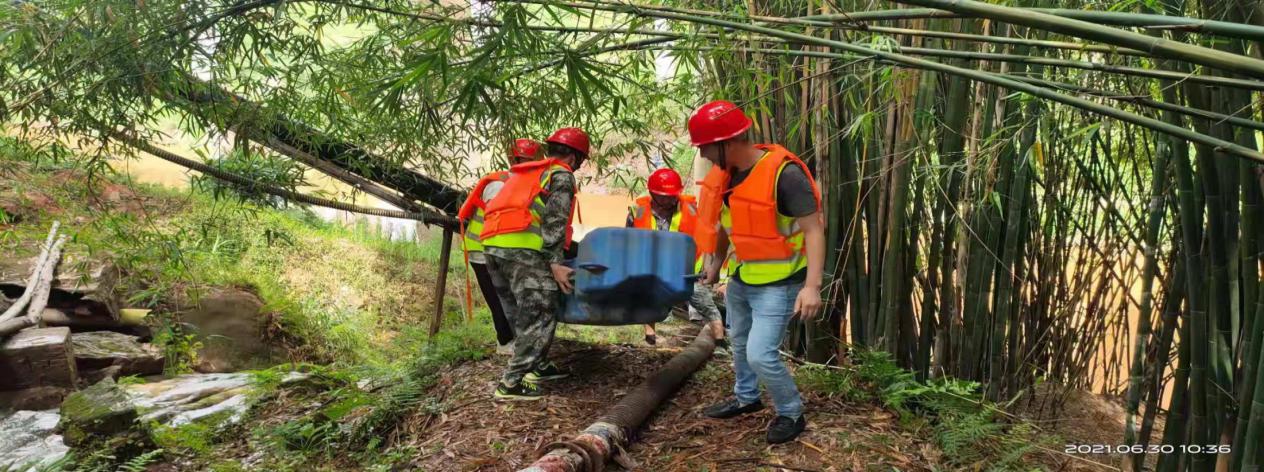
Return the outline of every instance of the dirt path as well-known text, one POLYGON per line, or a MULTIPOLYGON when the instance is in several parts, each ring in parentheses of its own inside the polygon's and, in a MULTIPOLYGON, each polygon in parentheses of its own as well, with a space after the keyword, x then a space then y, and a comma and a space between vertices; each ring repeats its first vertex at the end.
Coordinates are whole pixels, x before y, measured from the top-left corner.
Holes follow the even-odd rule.
MULTIPOLYGON (((809 412, 809 431, 795 443, 769 447, 764 440, 765 427, 772 417, 770 410, 729 421, 710 420, 700 415, 703 407, 728 395, 733 381, 727 355, 712 358, 678 393, 654 415, 627 453, 645 471, 734 471, 757 470, 801 470, 824 471, 861 470, 931 470, 939 461, 939 452, 927 442, 901 430, 894 415, 873 405, 848 405, 815 392, 805 391, 805 402, 809 412)), ((401 434, 422 453, 411 465, 426 471, 513 471, 534 461, 538 448, 550 442, 575 435, 658 366, 678 352, 678 347, 655 348, 614 344, 584 344, 561 339, 554 347, 555 357, 576 375, 547 385, 549 399, 539 403, 492 403, 488 397, 505 359, 499 358, 463 365, 446 374, 438 388, 445 404, 454 405, 437 418, 421 418, 401 434)), ((683 330, 694 331, 692 324, 676 323, 659 328, 667 346, 678 346, 688 339, 683 330)))

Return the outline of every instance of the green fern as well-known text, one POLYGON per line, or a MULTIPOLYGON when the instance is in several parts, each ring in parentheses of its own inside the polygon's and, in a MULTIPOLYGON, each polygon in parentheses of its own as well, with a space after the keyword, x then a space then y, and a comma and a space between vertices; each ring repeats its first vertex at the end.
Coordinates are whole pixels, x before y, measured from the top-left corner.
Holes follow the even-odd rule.
POLYGON ((989 457, 995 449, 996 438, 1004 433, 1004 426, 994 421, 991 415, 985 412, 979 412, 974 414, 954 415, 945 415, 940 417, 940 421, 935 428, 937 441, 945 453, 954 463, 963 464, 973 463, 989 457))
POLYGON ((144 453, 137 456, 120 465, 118 470, 125 472, 143 472, 148 466, 159 458, 164 451, 161 449, 156 449, 144 453))
POLYGON ((393 428, 404 416, 420 404, 425 397, 425 392, 433 383, 433 378, 427 375, 420 378, 410 377, 385 389, 377 406, 353 429, 350 438, 352 444, 361 445, 393 428))

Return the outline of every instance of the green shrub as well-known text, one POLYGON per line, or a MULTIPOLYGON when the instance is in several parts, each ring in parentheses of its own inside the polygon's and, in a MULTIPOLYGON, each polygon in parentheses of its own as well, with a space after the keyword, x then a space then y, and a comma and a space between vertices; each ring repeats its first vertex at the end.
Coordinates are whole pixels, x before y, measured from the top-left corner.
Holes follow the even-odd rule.
POLYGON ((307 184, 302 166, 295 160, 270 153, 258 153, 246 148, 238 148, 223 157, 209 161, 208 164, 218 169, 244 177, 261 185, 242 185, 226 182, 212 177, 199 174, 192 177, 192 184, 195 189, 207 192, 218 198, 228 195, 233 195, 245 201, 249 201, 259 205, 276 208, 283 208, 287 206, 286 200, 263 192, 260 187, 267 186, 279 187, 292 192, 307 184))

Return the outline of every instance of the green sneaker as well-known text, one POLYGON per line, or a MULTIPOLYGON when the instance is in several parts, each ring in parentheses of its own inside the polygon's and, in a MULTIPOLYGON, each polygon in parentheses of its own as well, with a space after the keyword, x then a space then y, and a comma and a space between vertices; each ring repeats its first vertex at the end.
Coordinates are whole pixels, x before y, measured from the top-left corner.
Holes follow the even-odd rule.
POLYGON ((502 384, 499 384, 493 395, 495 399, 503 401, 531 401, 543 399, 543 394, 535 384, 524 380, 517 385, 511 387, 507 387, 502 384))
POLYGON ((566 378, 571 374, 562 370, 550 361, 542 364, 534 370, 525 375, 525 380, 529 382, 537 382, 555 380, 566 378))

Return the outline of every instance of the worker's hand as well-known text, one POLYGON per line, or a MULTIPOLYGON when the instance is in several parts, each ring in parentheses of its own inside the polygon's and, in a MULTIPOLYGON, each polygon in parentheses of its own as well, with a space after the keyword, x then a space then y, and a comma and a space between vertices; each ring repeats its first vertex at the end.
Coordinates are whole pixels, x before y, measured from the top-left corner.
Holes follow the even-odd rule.
POLYGON ((705 273, 703 277, 700 281, 703 285, 711 285, 716 283, 719 279, 719 275, 720 267, 711 267, 711 263, 705 266, 704 271, 705 273))
POLYGON ((726 296, 726 290, 727 284, 722 283, 715 285, 714 292, 719 294, 722 296, 726 296))
POLYGON ((796 316, 806 321, 815 319, 818 315, 822 305, 820 294, 820 287, 814 287, 805 285, 799 292, 796 299, 794 308, 796 316))
POLYGON ((550 264, 550 267, 554 280, 558 283, 559 287, 564 293, 569 294, 573 292, 573 286, 571 281, 571 277, 575 270, 562 264, 550 264))

